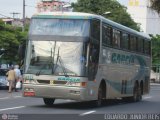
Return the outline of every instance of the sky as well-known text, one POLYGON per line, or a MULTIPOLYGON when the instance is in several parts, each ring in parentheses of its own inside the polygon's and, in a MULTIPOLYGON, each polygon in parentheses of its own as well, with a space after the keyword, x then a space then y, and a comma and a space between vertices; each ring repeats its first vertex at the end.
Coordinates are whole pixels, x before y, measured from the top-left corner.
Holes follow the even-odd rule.
MULTIPOLYGON (((5 16, 10 17, 12 18, 13 16, 12 12, 13 14, 13 12, 16 13, 20 13, 16 15, 15 14, 15 18, 22 18, 23 14, 23 0, 0 0, 0 18, 4 17, 5 16), (5 15, 3 16, 1 15, 5 15)), ((30 18, 33 14, 37 12, 36 7, 36 5, 39 0, 25 0, 26 7, 25 7, 26 9, 25 16, 30 18)), ((120 3, 125 4, 126 0, 118 0, 120 3)), ((61 1, 72 2, 77 0, 63 0, 61 1)))

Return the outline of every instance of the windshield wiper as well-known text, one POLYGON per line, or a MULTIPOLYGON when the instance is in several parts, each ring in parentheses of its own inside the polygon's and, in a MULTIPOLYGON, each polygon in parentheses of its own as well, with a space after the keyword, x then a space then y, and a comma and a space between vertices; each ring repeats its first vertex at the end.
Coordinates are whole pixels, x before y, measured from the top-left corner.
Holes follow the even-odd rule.
MULTIPOLYGON (((54 59, 56 46, 56 42, 55 40, 53 55, 52 52, 52 47, 51 50, 51 63, 52 75, 54 71, 54 59)), ((43 69, 47 64, 44 64, 40 70, 36 73, 36 74, 38 77, 43 69)), ((50 62, 50 58, 47 62, 46 60, 46 63, 50 62)))
POLYGON ((56 46, 56 41, 55 41, 53 54, 53 58, 52 56, 52 52, 51 55, 51 63, 52 67, 51 65, 52 69, 52 75, 54 72, 54 64, 55 66, 54 61, 55 54, 56 46))
POLYGON ((57 69, 57 64, 59 60, 59 62, 61 67, 64 75, 66 76, 64 77, 69 77, 67 74, 66 69, 67 68, 65 68, 60 55, 59 54, 60 47, 59 46, 58 51, 57 58, 55 66, 56 66, 53 72, 53 75, 56 69, 57 69))

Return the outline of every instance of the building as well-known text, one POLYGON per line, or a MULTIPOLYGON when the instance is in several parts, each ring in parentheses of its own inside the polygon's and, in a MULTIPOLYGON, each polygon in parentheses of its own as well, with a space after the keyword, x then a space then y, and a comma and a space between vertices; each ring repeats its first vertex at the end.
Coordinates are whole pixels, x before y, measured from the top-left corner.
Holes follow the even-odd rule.
MULTIPOLYGON (((19 19, 7 18, 2 18, 2 21, 6 24, 7 24, 18 27, 23 27, 23 19, 19 19)), ((30 23, 30 18, 25 18, 25 23, 28 24, 30 23)))
POLYGON ((62 0, 40 0, 37 5, 37 11, 40 12, 45 12, 60 11, 70 11, 70 8, 66 7, 63 7, 64 5, 69 4, 69 3, 61 1, 62 0))
POLYGON ((9 24, 13 26, 23 27, 22 26, 23 24, 21 19, 17 19, 7 18, 3 18, 2 21, 4 21, 5 24, 9 24))
POLYGON ((128 12, 134 20, 135 22, 139 23, 141 27, 141 31, 148 34, 154 34, 152 35, 160 34, 160 16, 157 12, 150 8, 150 0, 126 0, 128 1, 127 6, 128 10, 127 10, 128 12))

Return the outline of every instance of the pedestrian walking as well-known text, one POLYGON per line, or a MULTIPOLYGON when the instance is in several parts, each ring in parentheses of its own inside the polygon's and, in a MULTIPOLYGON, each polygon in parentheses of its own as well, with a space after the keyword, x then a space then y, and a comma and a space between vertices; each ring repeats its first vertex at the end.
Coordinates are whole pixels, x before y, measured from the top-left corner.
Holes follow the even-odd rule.
POLYGON ((7 79, 9 83, 9 91, 7 92, 11 93, 12 91, 12 89, 14 85, 16 77, 15 74, 14 67, 10 67, 9 71, 5 74, 8 76, 7 79))
POLYGON ((21 73, 19 67, 19 65, 15 65, 14 69, 16 78, 15 81, 15 91, 17 91, 16 84, 21 81, 21 73))

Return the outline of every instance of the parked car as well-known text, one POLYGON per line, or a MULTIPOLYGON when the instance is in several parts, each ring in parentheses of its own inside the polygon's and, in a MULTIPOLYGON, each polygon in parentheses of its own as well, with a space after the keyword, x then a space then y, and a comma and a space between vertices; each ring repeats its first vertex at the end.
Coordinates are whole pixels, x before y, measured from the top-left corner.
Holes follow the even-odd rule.
POLYGON ((8 83, 6 74, 8 70, 9 69, 0 69, 0 89, 7 89, 9 84, 8 83))

